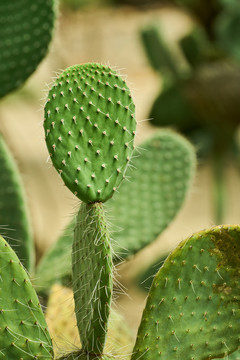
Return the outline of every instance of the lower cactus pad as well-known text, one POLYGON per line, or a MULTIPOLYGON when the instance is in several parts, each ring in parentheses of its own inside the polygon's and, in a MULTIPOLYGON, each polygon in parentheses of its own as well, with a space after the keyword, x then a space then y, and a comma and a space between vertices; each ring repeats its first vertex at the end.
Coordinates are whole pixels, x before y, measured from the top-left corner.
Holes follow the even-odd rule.
POLYGON ((240 283, 239 279, 240 245, 240 226, 219 226, 209 230, 198 232, 185 241, 181 242, 175 251, 168 257, 163 266, 156 275, 151 288, 141 322, 133 354, 132 360, 173 359, 202 360, 225 357, 238 349, 240 342, 239 332, 240 328, 240 283))
POLYGON ((53 359, 52 345, 42 310, 35 291, 24 269, 16 255, 4 239, 0 236, 0 359, 22 359, 26 360, 39 359, 43 358, 47 360, 53 359))

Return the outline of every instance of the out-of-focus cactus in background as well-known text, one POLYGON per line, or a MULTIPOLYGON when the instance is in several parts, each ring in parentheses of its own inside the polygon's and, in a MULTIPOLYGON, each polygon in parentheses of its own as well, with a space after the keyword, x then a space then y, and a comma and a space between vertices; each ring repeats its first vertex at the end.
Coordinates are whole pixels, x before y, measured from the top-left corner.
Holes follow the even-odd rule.
POLYGON ((239 101, 240 85, 240 63, 238 42, 240 31, 240 3, 236 1, 197 1, 173 1, 189 12, 193 18, 193 25, 190 31, 179 40, 179 48, 182 54, 180 63, 175 57, 161 30, 161 24, 154 22, 141 30, 143 44, 150 63, 162 78, 162 86, 159 94, 152 106, 149 116, 153 125, 173 127, 187 136, 197 147, 199 156, 202 161, 209 159, 212 163, 214 189, 215 219, 216 223, 220 223, 225 219, 227 191, 225 187, 225 175, 228 163, 233 162, 238 166, 239 156, 239 142, 236 136, 240 121, 240 105, 239 101), (183 59, 186 65, 182 66, 183 59))

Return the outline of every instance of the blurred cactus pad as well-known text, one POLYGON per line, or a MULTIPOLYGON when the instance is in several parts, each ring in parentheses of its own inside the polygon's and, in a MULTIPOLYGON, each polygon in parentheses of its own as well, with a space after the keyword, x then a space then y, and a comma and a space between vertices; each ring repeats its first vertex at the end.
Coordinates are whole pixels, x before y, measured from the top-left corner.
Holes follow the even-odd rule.
POLYGON ((113 70, 107 66, 93 63, 72 66, 59 75, 50 91, 45 107, 45 118, 44 125, 47 145, 53 164, 70 190, 83 201, 87 203, 98 201, 104 202, 113 195, 123 178, 133 150, 133 141, 136 127, 135 114, 135 107, 129 90, 124 80, 113 70))
POLYGON ((0 74, 1 82, 0 97, 2 97, 11 91, 19 87, 35 70, 40 62, 46 54, 51 39, 55 16, 55 0, 12 0, 10 1, 0 0, 0 31, 1 35, 0 42, 0 74))
MULTIPOLYGON (((167 259, 155 277, 151 287, 137 337, 132 360, 138 359, 149 360, 160 358, 165 359, 191 359, 202 360, 226 357, 238 349, 239 345, 240 302, 239 279, 240 231, 240 227, 226 225, 199 232, 182 242, 178 246, 167 259)), ((237 358, 233 353, 233 359, 237 358)))
POLYGON ((127 258, 155 240, 171 222, 180 210, 182 206, 192 182, 195 171, 196 163, 195 151, 191 144, 184 138, 180 135, 170 130, 161 130, 149 139, 142 143, 140 147, 135 149, 132 162, 133 167, 127 171, 128 181, 123 182, 118 192, 106 205, 112 221, 114 225, 113 230, 116 231, 114 237, 116 241, 113 245, 115 253, 127 258))
POLYGON ((26 360, 35 359, 53 359, 52 346, 51 340, 39 301, 35 291, 33 288, 28 276, 16 255, 7 242, 0 236, 0 305, 0 359, 22 359, 26 360))
POLYGON ((30 272, 32 272, 34 265, 34 247, 32 233, 28 216, 27 206, 25 198, 25 193, 18 169, 14 159, 11 155, 10 151, 5 142, 1 134, 0 135, 0 161, 1 165, 0 188, 0 231, 1 233, 15 251, 26 269, 30 272))

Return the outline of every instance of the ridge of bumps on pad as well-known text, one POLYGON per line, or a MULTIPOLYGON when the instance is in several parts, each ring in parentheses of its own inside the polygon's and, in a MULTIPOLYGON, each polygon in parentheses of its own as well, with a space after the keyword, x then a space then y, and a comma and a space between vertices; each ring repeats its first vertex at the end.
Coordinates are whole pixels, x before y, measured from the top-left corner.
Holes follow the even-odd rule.
POLYGON ((104 202, 113 195, 123 178, 133 150, 133 141, 136 127, 135 114, 135 107, 129 90, 124 80, 110 67, 93 63, 89 63, 81 65, 75 65, 65 70, 56 80, 49 94, 45 107, 45 118, 44 125, 47 145, 50 155, 53 164, 61 176, 65 184, 78 198, 87 203, 99 201, 104 202))

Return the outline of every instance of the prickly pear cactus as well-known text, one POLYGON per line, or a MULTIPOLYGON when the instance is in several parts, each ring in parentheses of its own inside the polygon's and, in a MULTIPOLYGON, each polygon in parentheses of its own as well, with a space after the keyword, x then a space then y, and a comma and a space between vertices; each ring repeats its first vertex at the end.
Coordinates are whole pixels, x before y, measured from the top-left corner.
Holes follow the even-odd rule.
POLYGON ((0 236, 0 340, 0 359, 22 359, 26 360, 35 359, 53 359, 52 346, 50 337, 46 325, 45 319, 35 291, 32 286, 28 276, 16 255, 6 241, 0 236))
POLYGON ((13 0, 9 1, 0 1, 0 31, 1 35, 0 44, 0 76, 1 80, 0 97, 19 87, 34 71, 47 52, 48 46, 51 39, 55 15, 55 0, 13 0))
POLYGON ((75 229, 72 253, 72 265, 73 287, 75 306, 75 310, 78 328, 83 350, 96 354, 102 354, 105 343, 108 325, 108 321, 112 297, 113 281, 112 250, 111 249, 110 240, 103 208, 103 204, 99 203, 89 204, 82 203, 79 212, 75 229))
POLYGON ((25 196, 22 184, 17 167, 13 158, 0 133, 0 161, 1 165, 0 188, 0 232, 7 240, 10 245, 15 251, 26 269, 30 272, 32 272, 34 264, 34 248, 26 204, 25 196))
POLYGON ((58 77, 49 93, 48 99, 45 108, 45 118, 44 125, 47 145, 53 164, 70 190, 78 197, 86 203, 98 201, 103 202, 110 198, 122 180, 133 149, 133 142, 136 125, 134 110, 135 109, 130 92, 125 82, 115 71, 108 67, 100 64, 89 63, 81 65, 76 65, 67 69, 58 77))
POLYGON ((133 354, 132 360, 138 359, 147 360, 159 358, 166 359, 190 359, 201 360, 224 357, 238 349, 239 345, 240 303, 239 263, 240 247, 240 226, 225 225, 197 233, 181 243, 177 248, 168 258, 155 277, 148 298, 140 326, 133 354))

